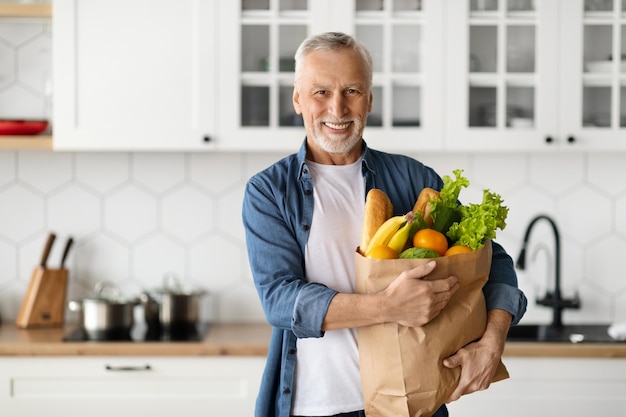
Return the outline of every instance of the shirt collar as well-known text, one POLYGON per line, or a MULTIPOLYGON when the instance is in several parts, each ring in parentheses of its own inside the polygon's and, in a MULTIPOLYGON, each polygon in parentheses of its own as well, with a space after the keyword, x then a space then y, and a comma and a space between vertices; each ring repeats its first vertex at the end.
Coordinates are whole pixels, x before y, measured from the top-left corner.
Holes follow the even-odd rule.
MULTIPOLYGON (((298 179, 300 179, 304 176, 309 176, 309 174, 306 163, 306 136, 297 154, 297 158, 299 167, 298 174, 298 179)), ((374 163, 372 154, 369 149, 364 139, 362 142, 363 149, 362 154, 362 167, 364 171, 366 170, 371 172, 371 173, 375 174, 374 163)))

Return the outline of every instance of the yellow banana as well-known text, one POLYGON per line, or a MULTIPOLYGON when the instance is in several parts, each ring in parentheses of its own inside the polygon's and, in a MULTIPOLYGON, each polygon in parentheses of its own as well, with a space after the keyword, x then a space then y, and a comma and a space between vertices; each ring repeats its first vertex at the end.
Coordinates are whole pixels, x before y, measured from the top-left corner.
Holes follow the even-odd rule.
POLYGON ((404 215, 399 216, 395 216, 388 219, 380 226, 372 237, 365 252, 366 257, 369 252, 370 252, 373 247, 381 245, 387 245, 392 236, 394 235, 406 220, 404 215))
POLYGON ((402 252, 405 246, 409 236, 412 224, 407 221, 404 225, 399 228, 393 235, 387 244, 387 246, 394 250, 398 255, 402 252))

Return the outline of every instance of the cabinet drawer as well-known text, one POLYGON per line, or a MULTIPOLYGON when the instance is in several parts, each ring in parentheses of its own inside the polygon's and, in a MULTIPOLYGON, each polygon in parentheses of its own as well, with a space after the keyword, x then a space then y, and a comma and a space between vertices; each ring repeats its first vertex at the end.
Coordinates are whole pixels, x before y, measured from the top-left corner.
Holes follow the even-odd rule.
POLYGON ((183 358, 132 357, 96 358, 66 358, 49 357, 45 358, 0 358, 0 410, 10 410, 10 416, 50 416, 50 410, 63 416, 82 416, 88 408, 90 416, 110 416, 112 412, 121 415, 133 409, 133 415, 170 416, 174 415, 199 416, 220 415, 251 416, 264 364, 264 358, 255 357, 183 358))

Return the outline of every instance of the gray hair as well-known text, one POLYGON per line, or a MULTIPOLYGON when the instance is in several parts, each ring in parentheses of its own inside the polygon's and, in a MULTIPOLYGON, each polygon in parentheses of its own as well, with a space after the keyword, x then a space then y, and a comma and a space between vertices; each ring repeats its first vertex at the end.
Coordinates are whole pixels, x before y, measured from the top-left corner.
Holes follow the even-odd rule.
POLYGON ((315 51, 323 51, 336 50, 344 48, 354 51, 361 57, 368 75, 368 79, 371 87, 373 72, 373 63, 371 55, 365 46, 349 35, 339 32, 328 32, 312 36, 304 40, 298 48, 295 54, 295 82, 297 83, 301 75, 302 68, 304 59, 308 53, 315 51))

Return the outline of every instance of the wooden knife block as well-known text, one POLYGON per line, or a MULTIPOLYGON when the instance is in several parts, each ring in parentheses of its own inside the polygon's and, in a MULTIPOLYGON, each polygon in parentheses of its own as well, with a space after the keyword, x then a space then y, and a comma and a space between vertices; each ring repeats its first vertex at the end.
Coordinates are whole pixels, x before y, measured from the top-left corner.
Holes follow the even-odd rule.
POLYGON ((33 272, 29 286, 16 321, 16 325, 21 328, 40 327, 53 327, 62 326, 64 322, 65 307, 68 275, 68 271, 66 268, 56 269, 50 269, 41 267, 37 267, 33 272))

